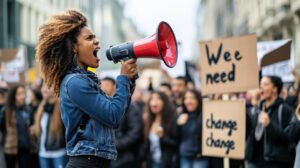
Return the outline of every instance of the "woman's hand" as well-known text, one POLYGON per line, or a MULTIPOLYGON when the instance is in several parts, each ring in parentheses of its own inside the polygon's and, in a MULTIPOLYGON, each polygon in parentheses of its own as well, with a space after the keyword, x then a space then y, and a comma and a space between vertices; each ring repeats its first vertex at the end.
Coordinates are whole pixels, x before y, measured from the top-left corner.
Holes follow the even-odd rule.
POLYGON ((270 119, 268 113, 264 112, 261 112, 259 116, 259 123, 260 123, 265 127, 267 127, 269 125, 270 121, 270 119))
POLYGON ((188 118, 188 114, 184 113, 180 115, 177 120, 177 125, 181 126, 185 124, 187 122, 188 118))
POLYGON ((136 59, 132 58, 133 59, 130 59, 126 61, 121 61, 122 67, 121 65, 121 70, 120 74, 123 75, 127 76, 130 79, 132 79, 136 77, 138 72, 137 71, 136 59))
POLYGON ((163 137, 164 133, 163 128, 160 126, 158 126, 156 130, 156 134, 161 138, 163 137))

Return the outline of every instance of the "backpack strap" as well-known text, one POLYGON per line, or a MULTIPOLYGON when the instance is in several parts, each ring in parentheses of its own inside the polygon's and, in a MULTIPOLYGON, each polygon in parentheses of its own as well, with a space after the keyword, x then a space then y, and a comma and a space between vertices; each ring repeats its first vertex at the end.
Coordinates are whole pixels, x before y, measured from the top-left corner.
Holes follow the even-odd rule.
POLYGON ((278 119, 280 128, 282 129, 282 114, 283 108, 283 104, 281 104, 279 105, 278 114, 278 119))

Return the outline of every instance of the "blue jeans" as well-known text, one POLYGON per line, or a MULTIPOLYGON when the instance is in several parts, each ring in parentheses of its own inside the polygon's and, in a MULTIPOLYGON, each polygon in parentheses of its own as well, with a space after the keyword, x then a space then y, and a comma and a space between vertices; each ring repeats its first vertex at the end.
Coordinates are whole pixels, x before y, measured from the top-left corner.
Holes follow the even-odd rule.
POLYGON ((66 156, 62 156, 62 157, 53 158, 49 158, 39 157, 40 166, 44 168, 64 168, 66 164, 66 156))
POLYGON ((180 168, 208 168, 209 166, 209 159, 207 158, 201 158, 185 157, 181 156, 180 159, 180 168))

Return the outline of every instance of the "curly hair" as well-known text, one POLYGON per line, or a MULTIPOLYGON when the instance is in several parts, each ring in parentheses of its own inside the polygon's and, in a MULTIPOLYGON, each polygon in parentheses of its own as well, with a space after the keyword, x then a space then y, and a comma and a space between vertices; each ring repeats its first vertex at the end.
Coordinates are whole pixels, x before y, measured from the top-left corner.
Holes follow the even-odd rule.
POLYGON ((73 10, 68 10, 63 13, 55 15, 49 18, 49 20, 39 28, 40 32, 38 42, 36 48, 36 59, 40 66, 41 72, 45 82, 48 87, 53 87, 55 95, 59 96, 60 85, 67 71, 71 67, 73 60, 75 54, 73 49, 76 42, 77 37, 83 27, 87 26, 87 20, 85 16, 78 12, 73 10))

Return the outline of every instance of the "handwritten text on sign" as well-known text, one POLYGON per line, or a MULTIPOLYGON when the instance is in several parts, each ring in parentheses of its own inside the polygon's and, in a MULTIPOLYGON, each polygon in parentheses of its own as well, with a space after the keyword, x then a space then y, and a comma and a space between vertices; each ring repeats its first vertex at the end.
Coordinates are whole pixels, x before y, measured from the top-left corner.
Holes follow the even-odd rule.
POLYGON ((201 57, 200 61, 201 67, 201 77, 203 94, 223 93, 244 91, 249 89, 258 88, 258 68, 256 52, 256 35, 249 35, 247 36, 239 37, 200 42, 200 49, 201 57))
POLYGON ((245 134, 245 101, 239 100, 237 101, 205 101, 203 107, 203 124, 202 131, 203 129, 202 142, 203 155, 212 156, 222 157, 237 158, 244 158, 245 134))

